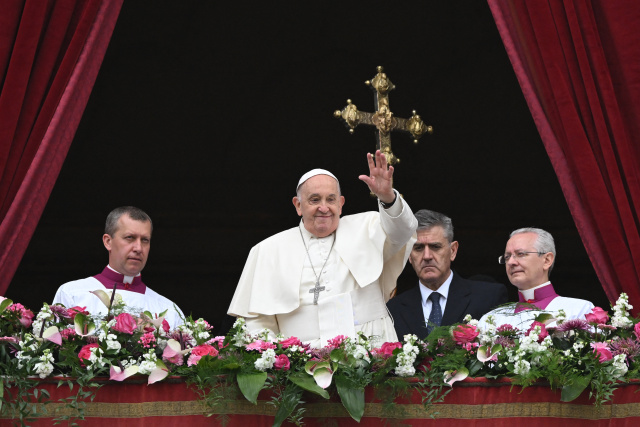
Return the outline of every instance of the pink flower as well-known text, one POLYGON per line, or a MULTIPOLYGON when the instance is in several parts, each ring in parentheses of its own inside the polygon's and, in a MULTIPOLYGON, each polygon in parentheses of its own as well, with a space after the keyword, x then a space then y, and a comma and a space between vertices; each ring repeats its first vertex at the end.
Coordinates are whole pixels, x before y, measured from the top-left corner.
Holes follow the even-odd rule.
POLYGON ((133 334, 133 333, 137 327, 137 323, 133 316, 128 313, 122 313, 115 317, 116 323, 112 328, 114 330, 120 332, 129 334, 133 334))
POLYGON ((20 316, 19 323, 26 328, 28 328, 31 326, 34 316, 33 312, 25 307, 19 303, 15 303, 6 308, 9 310, 18 313, 20 316))
POLYGON ((142 344, 143 348, 148 348, 155 347, 156 340, 154 335, 153 332, 147 332, 141 336, 138 342, 138 343, 142 344))
POLYGON ((203 344, 193 348, 189 357, 187 361, 187 365, 190 366, 196 365, 203 356, 208 355, 214 357, 218 355, 218 351, 212 346, 207 344, 203 344))
POLYGON ((274 367, 279 370, 285 370, 285 371, 290 369, 290 362, 288 357, 284 354, 281 354, 277 356, 275 360, 274 367))
POLYGON ((479 334, 479 332, 475 326, 466 324, 462 324, 455 327, 452 332, 454 340, 457 344, 462 345, 469 343, 475 340, 479 334))
POLYGON ((276 347, 274 344, 269 342, 260 340, 257 340, 245 346, 246 350, 258 350, 260 353, 265 350, 270 349, 275 349, 276 347))
POLYGON ((545 324, 542 323, 537 321, 533 321, 529 329, 527 331, 525 335, 529 336, 536 326, 540 326, 540 333, 538 337, 538 342, 540 343, 541 342, 549 335, 547 330, 545 324))
POLYGON ((84 307, 74 306, 74 307, 67 309, 67 315, 70 317, 72 321, 74 320, 76 315, 78 314, 89 315, 90 313, 86 310, 86 306, 84 307))
POLYGON ((163 319, 162 324, 162 328, 165 333, 168 333, 170 330, 170 326, 166 319, 163 319))
POLYGON ((609 318, 608 313, 599 307, 594 307, 591 312, 585 315, 585 319, 590 323, 595 324, 603 324, 607 322, 609 318))
POLYGON ((4 337, 0 337, 0 343, 3 342, 13 343, 17 344, 19 341, 19 339, 11 336, 2 336, 4 337))
POLYGON ((373 353, 377 355, 382 355, 385 359, 390 357, 393 355, 393 351, 398 348, 402 348, 402 343, 398 342, 386 342, 382 344, 382 345, 379 349, 375 349, 374 348, 373 353))
POLYGON ((302 344, 300 340, 296 337, 291 337, 286 339, 279 342, 282 346, 283 349, 285 349, 292 346, 301 346, 302 344))
POLYGON ((71 337, 76 336, 76 333, 74 328, 65 328, 67 329, 62 329, 60 332, 61 335, 64 340, 69 340, 71 337))
POLYGON ((99 348, 99 344, 95 343, 91 343, 93 344, 88 344, 82 347, 78 355, 79 358, 82 366, 85 366, 84 361, 88 361, 90 358, 92 354, 91 349, 94 348, 99 348))
POLYGON ((343 342, 346 338, 344 335, 338 335, 332 339, 328 340, 328 347, 335 348, 339 347, 343 342))
POLYGON ((593 348, 593 352, 598 355, 600 363, 602 363, 609 360, 613 358, 613 355, 609 348, 607 344, 603 342, 598 342, 594 343, 591 343, 591 347, 593 348))
POLYGON ((640 322, 634 325, 634 333, 637 339, 640 340, 640 322))

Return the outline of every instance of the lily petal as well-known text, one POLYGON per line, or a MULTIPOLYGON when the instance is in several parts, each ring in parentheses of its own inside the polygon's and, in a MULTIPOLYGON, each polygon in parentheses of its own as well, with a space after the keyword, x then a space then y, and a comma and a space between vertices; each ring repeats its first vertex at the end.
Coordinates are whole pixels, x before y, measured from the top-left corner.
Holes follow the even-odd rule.
POLYGON ((156 368, 149 375, 148 384, 152 384, 158 381, 160 381, 167 377, 169 373, 169 371, 165 364, 162 361, 158 360, 156 362, 156 368))
POLYGON ((467 369, 463 367, 458 370, 450 371, 445 372, 445 380, 444 380, 447 384, 451 386, 454 382, 463 380, 467 377, 469 373, 468 369, 467 369))
POLYGON ((57 327, 55 326, 51 326, 44 331, 42 335, 42 338, 46 340, 50 341, 58 345, 62 345, 62 337, 57 327))
POLYGON ((127 378, 137 373, 139 369, 139 367, 135 365, 127 367, 123 370, 116 366, 110 366, 110 380, 118 381, 122 381, 127 378))

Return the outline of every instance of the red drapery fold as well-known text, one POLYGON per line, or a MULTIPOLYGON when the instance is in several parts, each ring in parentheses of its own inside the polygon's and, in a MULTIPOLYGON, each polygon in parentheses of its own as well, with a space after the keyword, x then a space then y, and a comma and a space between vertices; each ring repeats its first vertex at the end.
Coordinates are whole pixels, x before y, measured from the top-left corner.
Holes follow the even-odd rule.
POLYGON ((123 0, 14 0, 4 2, 0 20, 0 245, 0 295, 5 293, 38 222, 63 163, 85 107, 114 28, 123 0))
POLYGON ((568 0, 564 1, 488 0, 501 36, 589 257, 609 299, 614 303, 621 292, 626 292, 636 312, 640 309, 640 145, 637 141, 640 122, 640 2, 568 0))

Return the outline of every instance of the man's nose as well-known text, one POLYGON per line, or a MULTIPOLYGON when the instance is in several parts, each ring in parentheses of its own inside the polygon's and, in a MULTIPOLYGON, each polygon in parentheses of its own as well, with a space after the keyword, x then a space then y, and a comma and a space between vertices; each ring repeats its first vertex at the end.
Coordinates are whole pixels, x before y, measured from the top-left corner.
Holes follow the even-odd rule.
POLYGON ((423 259, 428 260, 432 259, 432 255, 431 252, 428 247, 425 247, 423 253, 423 259))
POLYGON ((140 239, 135 239, 133 245, 133 250, 137 252, 140 252, 142 249, 142 243, 140 239))

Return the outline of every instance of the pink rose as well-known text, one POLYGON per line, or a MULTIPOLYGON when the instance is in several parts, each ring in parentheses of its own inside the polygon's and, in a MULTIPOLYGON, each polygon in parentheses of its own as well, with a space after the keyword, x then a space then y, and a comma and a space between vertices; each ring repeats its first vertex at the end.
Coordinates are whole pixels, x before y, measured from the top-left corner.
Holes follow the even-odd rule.
POLYGON ((128 313, 122 313, 115 317, 116 322, 112 329, 116 331, 129 334, 133 334, 133 333, 137 327, 137 323, 133 316, 128 313))
POLYGON ((72 321, 74 320, 76 315, 78 314, 89 315, 90 313, 86 310, 86 306, 84 307, 74 306, 74 307, 67 309, 67 315, 70 317, 72 321))
POLYGON ((279 370, 285 370, 285 371, 290 369, 290 362, 288 357, 284 354, 281 354, 277 356, 275 360, 274 367, 279 370))
POLYGON ((78 355, 79 358, 82 366, 85 366, 85 361, 89 361, 90 358, 92 354, 91 349, 94 348, 98 348, 100 344, 94 343, 90 344, 88 344, 82 347, 78 355))
POLYGON ((387 358, 391 357, 393 355, 393 351, 398 348, 402 348, 402 343, 398 342, 384 342, 380 348, 378 353, 384 355, 386 359, 387 358))
POLYGON ((600 363, 610 360, 614 357, 613 356, 609 348, 606 343, 602 342, 598 342, 594 343, 591 343, 591 347, 593 348, 593 352, 598 355, 600 363))
POLYGON ((594 307, 591 312, 585 315, 585 319, 592 324, 604 324, 608 321, 609 317, 608 313, 599 307, 594 307))
POLYGON ((635 334, 637 339, 640 340, 640 322, 634 325, 634 334, 635 334))
POLYGON ((462 345, 469 343, 475 340, 479 334, 479 332, 475 326, 466 324, 462 324, 455 327, 452 332, 454 339, 457 344, 462 345))
POLYGON ((34 316, 33 312, 25 307, 19 303, 15 303, 6 308, 9 310, 19 314, 20 317, 19 320, 20 323, 23 327, 28 328, 31 326, 34 316))
POLYGON ((538 337, 538 342, 540 343, 549 335, 545 324, 542 323, 537 321, 533 321, 529 329, 527 331, 525 335, 529 336, 536 326, 540 326, 540 333, 538 337))
POLYGON ((302 344, 300 340, 296 337, 291 337, 286 339, 279 342, 282 346, 283 349, 285 349, 292 346, 301 346, 302 344))
POLYGON ((207 344, 203 344, 193 348, 189 357, 187 361, 188 366, 196 365, 203 356, 208 355, 213 357, 217 356, 219 352, 212 346, 207 344))
POLYGON ((162 328, 165 333, 168 333, 170 330, 170 326, 166 319, 163 319, 162 324, 162 328))

